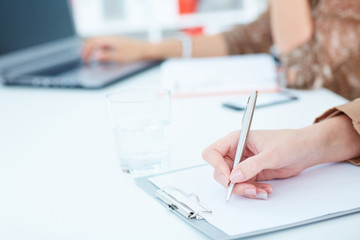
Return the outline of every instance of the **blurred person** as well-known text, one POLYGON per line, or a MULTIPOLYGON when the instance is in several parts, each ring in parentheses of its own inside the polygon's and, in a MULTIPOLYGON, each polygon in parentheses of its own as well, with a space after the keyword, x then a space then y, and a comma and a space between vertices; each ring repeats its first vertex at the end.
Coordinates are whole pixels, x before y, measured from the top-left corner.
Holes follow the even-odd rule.
POLYGON ((185 40, 167 39, 159 43, 155 43, 117 36, 101 37, 90 39, 85 43, 83 50, 83 57, 86 62, 95 54, 95 58, 100 61, 115 61, 120 63, 144 60, 162 59, 178 57, 202 57, 221 56, 237 54, 268 53, 273 44, 277 50, 286 74, 287 86, 295 88, 307 88, 325 87, 351 100, 360 97, 360 70, 358 66, 360 61, 360 1, 348 0, 298 0, 294 1, 282 0, 271 0, 269 9, 256 20, 250 24, 237 26, 232 30, 211 36, 200 36, 191 38, 191 48, 185 40))

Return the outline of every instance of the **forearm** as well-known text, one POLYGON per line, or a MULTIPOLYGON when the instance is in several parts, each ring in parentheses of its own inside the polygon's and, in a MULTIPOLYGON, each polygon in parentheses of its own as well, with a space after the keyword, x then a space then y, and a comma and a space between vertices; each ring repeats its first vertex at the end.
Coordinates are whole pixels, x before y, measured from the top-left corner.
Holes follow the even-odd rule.
POLYGON ((314 149, 308 153, 310 155, 306 156, 312 160, 308 162, 315 162, 313 165, 328 162, 334 162, 343 161, 358 157, 360 156, 360 135, 355 130, 350 118, 345 115, 341 115, 315 124, 301 130, 307 138, 304 148, 314 149))
POLYGON ((297 47, 301 45, 310 40, 313 34, 314 29, 312 17, 311 12, 310 4, 308 0, 299 0, 295 1, 283 0, 272 0, 270 5, 271 15, 271 23, 273 34, 274 42, 280 54, 284 54, 288 53, 297 47))
MULTIPOLYGON (((222 34, 210 36, 192 37, 192 57, 206 57, 223 56, 227 55, 227 49, 222 34)), ((146 52, 146 58, 151 59, 158 59, 177 58, 182 56, 182 44, 180 40, 171 39, 165 40, 159 43, 150 44, 146 52)))
POLYGON ((193 57, 197 57, 224 56, 228 55, 227 47, 224 38, 222 34, 216 34, 218 35, 197 37, 193 38, 193 57))
MULTIPOLYGON (((223 56, 235 54, 263 53, 268 52, 272 44, 273 44, 269 18, 269 11, 265 11, 260 17, 250 24, 239 26, 229 31, 221 33, 216 35, 195 37, 192 38, 192 57, 206 57, 223 56)), ((182 43, 178 40, 170 40, 170 39, 159 43, 149 44, 148 49, 146 52, 147 58, 152 59, 161 59, 181 57, 182 55, 182 43)))

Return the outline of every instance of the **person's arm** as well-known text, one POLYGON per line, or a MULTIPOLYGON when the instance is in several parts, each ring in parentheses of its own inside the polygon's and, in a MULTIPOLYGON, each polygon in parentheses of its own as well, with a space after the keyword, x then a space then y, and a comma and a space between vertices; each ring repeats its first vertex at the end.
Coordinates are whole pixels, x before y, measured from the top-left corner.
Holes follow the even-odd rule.
POLYGON ((224 37, 226 43, 227 51, 230 55, 242 54, 265 53, 269 53, 270 49, 273 44, 272 33, 270 22, 270 11, 269 9, 261 15, 260 15, 258 19, 251 23, 246 25, 240 25, 228 31, 221 33, 224 37))
MULTIPOLYGON (((206 36, 200 36, 191 38, 192 44, 192 57, 209 57, 224 56, 228 55, 226 45, 222 34, 216 34, 218 35, 206 36)), ((153 48, 151 58, 161 59, 174 58, 181 57, 182 51, 182 43, 178 40, 173 40, 169 39, 159 43, 152 44, 151 48, 153 48)))
POLYGON ((309 0, 299 0, 295 1, 281 0, 272 0, 270 5, 271 19, 271 25, 274 42, 280 55, 286 54, 294 50, 294 49, 307 42, 312 38, 314 31, 314 25, 311 13, 310 3, 309 0))
MULTIPOLYGON (((269 15, 268 10, 252 23, 245 25, 238 26, 231 30, 226 32, 210 36, 191 37, 192 51, 191 57, 207 57, 224 56, 233 54, 260 53, 269 52, 272 42, 269 15)), ((167 39, 158 43, 154 43, 118 36, 112 36, 110 37, 103 37, 93 38, 85 41, 82 54, 84 60, 88 61, 92 58, 101 61, 115 61, 120 63, 137 61, 142 60, 161 60, 169 58, 173 58, 182 57, 182 41, 177 39, 167 39)))
MULTIPOLYGON (((359 96, 359 86, 360 72, 357 64, 360 60, 359 47, 360 41, 358 36, 360 35, 359 27, 360 1, 345 0, 341 1, 309 0, 312 5, 312 15, 314 28, 312 36, 309 40, 298 46, 288 51, 283 51, 280 57, 284 70, 286 74, 287 86, 293 88, 312 88, 325 87, 351 100, 359 96)), ((287 1, 285 0, 276 0, 279 1, 287 1)))
MULTIPOLYGON (((121 63, 138 61, 143 60, 161 60, 169 58, 177 58, 182 56, 182 44, 181 40, 173 39, 168 39, 158 43, 152 43, 145 41, 117 36, 110 37, 100 37, 87 40, 84 44, 82 55, 84 61, 89 61, 92 57, 99 61, 113 61, 121 63)), ((192 57, 199 57, 222 56, 228 55, 226 45, 222 34, 216 34, 218 35, 197 37, 192 38, 192 57)))
POLYGON ((214 178, 226 188, 230 181, 237 183, 234 189, 234 193, 252 198, 266 199, 268 194, 273 191, 272 186, 266 183, 260 183, 256 182, 280 178, 287 178, 298 174, 305 169, 318 164, 329 162, 335 162, 344 161, 360 157, 360 134, 357 130, 360 123, 360 99, 336 108, 346 108, 351 109, 331 115, 325 115, 330 118, 322 121, 305 128, 294 130, 281 130, 251 131, 246 145, 244 160, 232 170, 232 163, 235 155, 237 140, 238 142, 239 132, 235 132, 219 140, 207 148, 203 152, 203 158, 215 168, 214 173, 214 178))
MULTIPOLYGON (((357 133, 360 134, 360 98, 358 98, 353 101, 330 109, 316 119, 315 122, 319 122, 324 120, 330 118, 343 114, 344 114, 350 118, 354 128, 357 133)), ((358 158, 348 159, 347 161, 360 166, 360 156, 356 157, 358 158)))

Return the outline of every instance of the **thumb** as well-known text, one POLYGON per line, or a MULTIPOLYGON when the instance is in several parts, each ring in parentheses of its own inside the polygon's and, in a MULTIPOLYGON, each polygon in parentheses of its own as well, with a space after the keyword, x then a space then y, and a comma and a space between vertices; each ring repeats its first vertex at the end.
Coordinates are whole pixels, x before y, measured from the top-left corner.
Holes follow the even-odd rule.
POLYGON ((107 61, 115 61, 116 59, 116 53, 113 51, 108 51, 102 50, 104 51, 99 52, 96 57, 97 60, 100 61, 104 62, 107 61))
POLYGON ((265 156, 264 157, 262 153, 257 155, 253 156, 246 159, 238 164, 238 165, 234 167, 231 173, 230 178, 231 182, 235 183, 247 181, 255 176, 260 172, 265 169, 266 169, 266 165, 265 156))

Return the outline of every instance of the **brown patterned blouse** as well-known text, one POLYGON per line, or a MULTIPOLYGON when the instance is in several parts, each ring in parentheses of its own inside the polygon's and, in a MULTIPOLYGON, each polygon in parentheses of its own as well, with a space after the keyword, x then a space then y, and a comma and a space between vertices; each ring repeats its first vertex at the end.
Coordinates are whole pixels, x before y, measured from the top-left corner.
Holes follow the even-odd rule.
MULTIPOLYGON (((356 0, 311 0, 312 15, 314 23, 315 30, 311 40, 300 46, 288 54, 279 56, 286 72, 290 72, 295 75, 295 80, 291 82, 287 81, 287 87, 298 88, 307 88, 325 87, 351 100, 360 97, 360 1, 356 0)), ((259 53, 268 52, 273 43, 270 21, 271 14, 268 10, 255 21, 249 24, 236 27, 233 30, 223 33, 230 54, 259 53)))
MULTIPOLYGON (((300 46, 288 54, 279 56, 286 73, 290 72, 296 76, 293 82, 287 81, 287 86, 294 88, 308 88, 325 87, 353 101, 343 105, 330 109, 317 119, 316 122, 327 118, 336 116, 340 114, 345 114, 352 120, 355 130, 360 134, 360 0, 310 0, 315 30, 311 40, 300 46)), ((268 10, 255 21, 247 25, 242 25, 234 28, 233 30, 222 33, 226 42, 229 54, 268 53, 273 44, 271 27, 270 22, 270 11, 268 10)), ((349 161, 360 166, 360 157, 349 161)))

